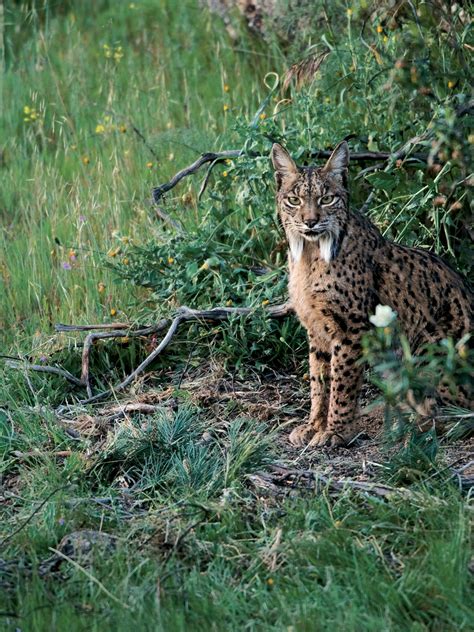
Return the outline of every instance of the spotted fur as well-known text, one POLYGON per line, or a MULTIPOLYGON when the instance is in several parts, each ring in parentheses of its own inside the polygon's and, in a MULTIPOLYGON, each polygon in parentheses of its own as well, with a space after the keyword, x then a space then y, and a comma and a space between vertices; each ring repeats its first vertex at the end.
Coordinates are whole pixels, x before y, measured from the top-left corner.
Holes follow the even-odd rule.
MULTIPOLYGON (((458 339, 473 329, 473 297, 462 278, 438 257, 430 252, 393 243, 385 239, 378 230, 364 215, 349 209, 347 178, 349 155, 347 143, 341 142, 323 168, 309 167, 298 168, 288 153, 279 145, 273 145, 272 156, 277 186, 276 198, 279 215, 289 243, 289 293, 294 309, 308 333, 311 382, 311 411, 309 421, 292 432, 289 440, 296 445, 342 445, 356 434, 357 403, 362 377, 360 362, 362 335, 370 329, 369 316, 374 313, 377 304, 389 305, 396 312, 414 351, 429 342, 435 342, 447 337, 458 339)), ((460 387, 457 400, 464 406, 472 406, 472 396, 460 387)))

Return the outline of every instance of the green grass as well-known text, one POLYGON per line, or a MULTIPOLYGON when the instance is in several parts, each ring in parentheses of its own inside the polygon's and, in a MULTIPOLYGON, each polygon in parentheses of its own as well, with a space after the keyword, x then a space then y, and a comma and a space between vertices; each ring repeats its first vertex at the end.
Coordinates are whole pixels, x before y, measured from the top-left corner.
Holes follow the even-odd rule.
MULTIPOLYGON (((272 172, 266 155, 274 139, 285 142, 300 162, 309 161, 309 149, 329 147, 349 133, 353 150, 398 150, 411 136, 425 134, 415 151, 444 151, 443 168, 391 164, 382 172, 361 174, 361 165, 351 171, 354 205, 361 204, 374 186, 370 216, 394 239, 437 249, 467 273, 472 263, 467 245, 468 195, 462 180, 469 172, 469 115, 458 120, 453 113, 468 96, 464 57, 472 39, 471 28, 454 16, 454 46, 439 25, 439 17, 419 2, 419 26, 405 7, 394 27, 384 2, 374 15, 356 1, 350 17, 345 2, 317 3, 311 20, 303 14, 297 41, 258 40, 233 16, 238 39, 233 42, 220 19, 187 0, 178 9, 172 0, 52 2, 5 3, 5 67, 1 88, 0 147, 0 325, 3 354, 58 365, 80 375, 80 338, 72 334, 53 335, 54 323, 150 322, 183 304, 202 307, 226 303, 259 306, 286 298, 285 248, 274 213, 272 172), (243 158, 216 166, 201 202, 196 198, 204 173, 182 182, 163 202, 164 210, 183 227, 176 231, 156 217, 149 192, 205 151, 245 147, 243 158), (328 45, 333 49, 321 73, 299 91, 269 88, 291 63, 328 45)), ((474 624, 469 606, 470 515, 467 503, 434 458, 410 488, 412 495, 384 501, 346 491, 333 498, 328 491, 268 499, 252 489, 249 476, 282 457, 276 426, 242 415, 230 400, 223 418, 207 403, 196 404, 182 382, 185 373, 226 372, 270 382, 275 368, 302 377, 306 370, 306 340, 300 327, 291 319, 279 324, 264 319, 258 311, 252 323, 238 319, 213 329, 192 325, 154 366, 146 382, 137 381, 131 392, 174 388, 162 411, 111 423, 105 433, 72 435, 55 415, 55 407, 84 394, 57 377, 0 367, 0 467, 3 501, 0 522, 0 629, 11 630, 286 630, 471 630, 474 624), (84 528, 116 535, 120 544, 113 550, 98 549, 91 560, 73 558, 44 574, 40 569, 64 536, 84 528)), ((92 387, 99 390, 124 377, 149 350, 145 341, 98 344, 91 355, 92 387)), ((396 485, 401 464, 408 469, 413 456, 409 449, 383 469, 396 485)))

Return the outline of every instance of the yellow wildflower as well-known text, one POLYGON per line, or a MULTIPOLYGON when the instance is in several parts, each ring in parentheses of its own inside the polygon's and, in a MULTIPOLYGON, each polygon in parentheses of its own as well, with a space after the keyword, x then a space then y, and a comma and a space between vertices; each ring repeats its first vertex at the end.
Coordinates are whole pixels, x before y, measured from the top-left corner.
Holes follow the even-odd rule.
POLYGON ((262 120, 265 120, 267 116, 266 113, 262 112, 259 117, 261 121, 262 120))
POLYGON ((147 162, 146 165, 146 167, 150 169, 153 168, 153 162, 147 162))
POLYGON ((88 165, 90 162, 90 158, 87 156, 83 156, 82 159, 82 161, 84 165, 88 165))
POLYGON ((308 375, 310 374, 306 373, 303 376, 303 381, 309 381, 310 376, 308 375))
POLYGON ((275 583, 274 582, 273 578, 268 578, 267 580, 267 584, 270 586, 271 586, 275 583))
POLYGON ((383 34, 383 30, 384 30, 382 26, 380 25, 378 25, 376 29, 377 33, 381 34, 382 32, 383 34))
POLYGON ((209 269, 209 265, 207 261, 203 263, 199 269, 202 270, 207 270, 209 269))
POLYGON ((119 62, 123 56, 122 47, 120 46, 115 49, 114 54, 113 56, 115 61, 119 62))
POLYGON ((346 12, 347 16, 350 17, 351 17, 353 13, 353 9, 349 8, 348 8, 346 12))
POLYGON ((95 133, 98 134, 103 134, 105 132, 105 128, 104 125, 100 124, 98 124, 95 129, 95 133))
POLYGON ((388 36, 385 35, 383 38, 383 42, 386 43, 387 43, 389 39, 388 36))
POLYGON ((117 313, 117 310, 115 308, 111 308, 110 310, 110 314, 113 318, 117 313))
POLYGON ((123 260, 123 264, 126 265, 130 264, 129 263, 129 260, 126 256, 123 260))
POLYGON ((105 291, 106 287, 106 286, 103 282, 99 282, 97 288, 99 293, 103 293, 105 291))
POLYGON ((227 165, 231 165, 232 163, 231 159, 226 159, 225 162, 227 165))
POLYGON ((342 525, 342 521, 338 520, 336 520, 334 524, 334 525, 336 528, 340 528, 342 525))
POLYGON ((270 303, 269 299, 264 299, 266 300, 263 300, 261 304, 263 305, 261 306, 265 306, 268 305, 270 303))
POLYGON ((222 174, 223 177, 227 177, 228 176, 228 172, 227 171, 223 171, 222 174))
POLYGON ((30 114, 31 112, 31 108, 28 106, 24 106, 23 110, 24 114, 30 114))
POLYGON ((230 86, 228 84, 224 84, 223 88, 224 92, 228 93, 230 90, 230 86))
POLYGON ((188 205, 192 203, 193 201, 193 194, 189 191, 187 192, 181 196, 181 202, 184 204, 188 205))
POLYGON ((127 129, 125 125, 120 125, 119 127, 119 131, 122 133, 126 133, 127 131, 127 129))
POLYGON ((449 80, 447 86, 448 84, 448 88, 450 89, 454 88, 455 84, 455 81, 449 80))
POLYGON ((232 307, 233 301, 229 299, 226 303, 226 306, 230 307, 231 305, 232 307))
POLYGON ((111 257, 116 257, 120 252, 120 247, 115 247, 117 248, 113 248, 108 251, 107 255, 111 257))
POLYGON ((168 257, 168 261, 167 259, 169 265, 172 265, 174 262, 174 258, 172 257, 168 257))
POLYGON ((230 106, 228 104, 224 104, 223 107, 223 111, 226 112, 230 109, 230 106))

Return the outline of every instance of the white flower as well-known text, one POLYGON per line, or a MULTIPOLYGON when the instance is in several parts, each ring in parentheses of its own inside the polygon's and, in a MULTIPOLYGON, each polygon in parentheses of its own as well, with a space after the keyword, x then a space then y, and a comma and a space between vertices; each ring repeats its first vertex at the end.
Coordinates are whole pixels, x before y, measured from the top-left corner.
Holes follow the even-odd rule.
POLYGON ((397 317, 397 312, 393 311, 391 307, 387 305, 380 305, 380 304, 376 306, 375 314, 369 317, 370 322, 377 327, 381 327, 383 328, 389 326, 397 317))

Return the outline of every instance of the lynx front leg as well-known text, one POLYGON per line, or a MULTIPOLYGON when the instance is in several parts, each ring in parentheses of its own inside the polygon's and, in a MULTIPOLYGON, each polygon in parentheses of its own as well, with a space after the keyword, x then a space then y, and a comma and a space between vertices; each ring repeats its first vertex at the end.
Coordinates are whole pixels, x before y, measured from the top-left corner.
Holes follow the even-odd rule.
POLYGON ((311 347, 309 356, 310 378, 311 404, 311 410, 308 422, 296 427, 291 433, 289 437, 290 442, 296 446, 306 445, 312 436, 325 428, 328 405, 328 386, 330 354, 316 350, 311 347))
POLYGON ((343 445, 349 441, 355 433, 355 422, 357 410, 358 399, 362 378, 363 369, 358 364, 361 349, 359 341, 348 341, 346 343, 336 344, 332 355, 330 373, 330 389, 328 415, 326 427, 315 433, 310 443, 313 446, 332 446, 343 445))

